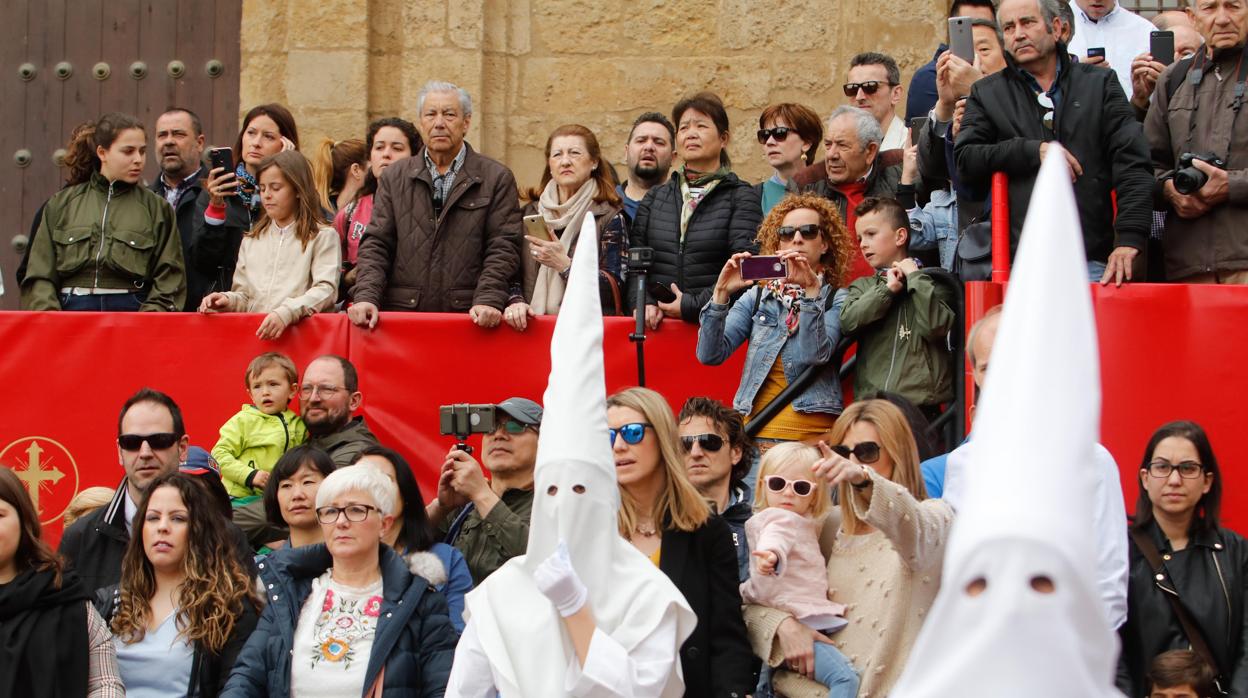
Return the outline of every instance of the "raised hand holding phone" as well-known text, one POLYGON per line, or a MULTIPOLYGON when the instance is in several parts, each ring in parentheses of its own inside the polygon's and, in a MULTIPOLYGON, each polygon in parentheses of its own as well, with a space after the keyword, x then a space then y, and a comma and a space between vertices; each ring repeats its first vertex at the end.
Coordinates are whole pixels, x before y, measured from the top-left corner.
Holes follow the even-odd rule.
POLYGON ((730 301, 733 294, 751 284, 741 276, 741 262, 753 256, 748 252, 740 252, 732 255, 727 261, 722 269, 714 287, 712 297, 713 302, 726 306, 730 301))

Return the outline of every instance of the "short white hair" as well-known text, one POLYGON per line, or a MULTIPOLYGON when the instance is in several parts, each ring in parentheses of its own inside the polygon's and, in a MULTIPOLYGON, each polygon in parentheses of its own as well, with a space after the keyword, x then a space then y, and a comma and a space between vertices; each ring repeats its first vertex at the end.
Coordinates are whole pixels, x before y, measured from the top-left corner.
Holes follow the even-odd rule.
POLYGON ((879 122, 866 110, 854 106, 842 105, 833 111, 825 123, 829 130, 832 123, 842 116, 849 116, 853 119, 860 149, 865 150, 871 142, 878 145, 882 142, 884 135, 879 122))
POLYGON ((330 506, 332 501, 350 492, 358 492, 372 499, 372 504, 378 508, 383 516, 388 516, 394 513, 398 496, 398 489, 393 481, 374 466, 367 464, 361 464, 337 469, 322 481, 317 491, 316 500, 316 508, 330 506))
POLYGON ((417 101, 417 115, 422 114, 427 95, 437 93, 453 93, 457 94, 462 112, 464 117, 472 115, 472 105, 471 98, 466 90, 450 82, 433 80, 425 83, 419 91, 417 101))

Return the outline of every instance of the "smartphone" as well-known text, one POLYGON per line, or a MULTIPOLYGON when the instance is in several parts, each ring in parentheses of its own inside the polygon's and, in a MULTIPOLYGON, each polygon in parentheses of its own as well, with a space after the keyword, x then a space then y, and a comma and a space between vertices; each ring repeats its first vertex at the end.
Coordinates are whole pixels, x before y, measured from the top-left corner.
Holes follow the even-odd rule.
POLYGON ((224 172, 229 173, 234 171, 233 156, 232 148, 226 147, 218 147, 209 150, 210 169, 222 168, 224 172))
POLYGON ((1175 49, 1174 31, 1152 31, 1150 34, 1150 53, 1154 60, 1165 65, 1173 64, 1175 49))
POLYGON ((920 133, 924 125, 928 120, 929 116, 923 116, 910 119, 909 125, 911 141, 911 145, 917 145, 919 140, 920 133))
POLYGON ((782 261, 778 256, 752 256, 741 261, 740 271, 743 280, 759 280, 782 279, 788 276, 787 262, 782 261))
POLYGON ((948 19, 950 52, 969 63, 973 63, 975 53, 971 22, 973 18, 967 17, 954 17, 948 19))
POLYGON ((522 217, 526 234, 546 241, 554 241, 542 215, 540 214, 535 214, 522 217))
POLYGON ((1106 49, 1103 47, 1092 47, 1087 49, 1087 57, 1090 58, 1099 57, 1104 58, 1106 55, 1106 49))
POLYGON ((647 290, 650 296, 659 302, 670 303, 676 300, 676 295, 668 286, 656 281, 650 281, 647 286, 647 290))
POLYGON ((464 437, 472 433, 491 433, 495 430, 496 418, 495 404, 457 404, 440 406, 439 432, 443 435, 456 435, 464 437))

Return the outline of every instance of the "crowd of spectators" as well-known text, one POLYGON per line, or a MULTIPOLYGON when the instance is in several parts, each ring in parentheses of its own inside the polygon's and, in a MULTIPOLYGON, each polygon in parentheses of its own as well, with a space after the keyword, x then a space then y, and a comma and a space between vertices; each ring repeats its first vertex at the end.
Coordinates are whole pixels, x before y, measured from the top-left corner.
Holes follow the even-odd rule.
MULTIPOLYGON (((953 0, 948 13, 969 25, 971 56, 943 44, 904 88, 896 59, 880 51, 853 56, 842 89, 848 102, 823 118, 802 103, 773 103, 759 115, 757 139, 771 177, 753 185, 733 172, 728 110, 716 94, 700 91, 632 122, 618 172, 588 127, 567 123, 550 131, 538 185, 522 192, 511 169, 467 144, 474 100, 453 82, 431 81, 420 90, 414 122, 393 115, 302 152, 295 115, 278 103, 250 108, 232 147, 208 149, 198 115, 171 107, 150 126, 161 176, 144 185, 149 125, 117 112, 76 128, 67 147, 65 187, 40 207, 18 276, 23 310, 257 312, 263 340, 318 312, 345 312, 352 323, 384 334, 384 311, 466 313, 477 326, 524 332, 535 317, 558 314, 579 242, 596 245, 602 313, 698 325, 697 361, 714 366, 748 346, 732 404, 632 387, 606 403, 620 500, 618 534, 670 578, 698 619, 679 655, 687 696, 887 696, 940 588, 944 542, 955 519, 975 439, 943 445, 930 425, 949 421, 961 356, 955 353, 961 282, 984 279, 993 176, 1007 175, 1011 254, 1016 249, 1041 161, 1058 148, 1072 178, 1090 282, 1246 283, 1248 239, 1239 210, 1248 202, 1248 122, 1238 123, 1248 78, 1248 1, 1203 0, 1148 21, 1111 0, 953 0), (857 346, 851 402, 837 371, 848 345, 857 346), (1153 55, 1156 31, 1168 32, 1174 55, 1153 55), (650 285, 633 288, 644 256, 650 285)), ((542 405, 520 395, 499 401, 478 457, 460 447, 426 461, 439 469, 436 492, 422 493, 406 458, 376 438, 358 412, 367 381, 346 358, 322 355, 301 368, 279 353, 264 353, 243 371, 250 402, 220 427, 219 439, 192 446, 177 402, 159 390, 143 389, 121 406, 116 443, 123 475, 117 489, 79 498, 56 553, 47 546, 23 484, 0 467, 0 647, 0 695, 38 695, 443 695, 464 623, 464 596, 528 546, 542 405)), ((1118 684, 1127 695, 1248 694, 1244 599, 1248 547, 1220 523, 1221 473, 1208 437, 1195 422, 1164 424, 1143 449, 1135 520, 1127 522, 1116 462, 1097 449, 1096 576, 1104 613, 1123 639, 1118 684)), ((965 338, 975 384, 983 382, 999 317, 989 312, 965 338)))

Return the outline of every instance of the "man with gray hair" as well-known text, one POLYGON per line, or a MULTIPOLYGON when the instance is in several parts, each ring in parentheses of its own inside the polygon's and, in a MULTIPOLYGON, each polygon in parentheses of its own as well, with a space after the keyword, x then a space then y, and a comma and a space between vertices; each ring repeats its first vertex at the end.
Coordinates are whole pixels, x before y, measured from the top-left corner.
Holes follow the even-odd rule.
POLYGON ((424 85, 418 96, 419 129, 425 146, 420 153, 388 167, 379 181, 372 217, 360 244, 357 277, 348 314, 354 325, 375 328, 381 310, 432 312, 466 312, 478 326, 497 327, 508 298, 509 280, 518 269, 521 225, 517 186, 512 172, 502 164, 475 152, 464 140, 471 121, 472 105, 468 92, 450 83, 433 81, 424 85))
POLYGON ((975 198, 987 198, 993 174, 1003 171, 1009 178, 1010 250, 1016 249, 1040 164, 1052 143, 1064 148, 1080 217, 1090 280, 1104 283, 1133 280, 1133 267, 1151 232, 1153 194, 1148 144, 1114 72, 1072 60, 1058 37, 1062 26, 1058 0, 1004 0, 998 7, 998 22, 1005 39, 1007 68, 973 83, 955 145, 956 166, 961 185, 975 198))
MULTIPOLYGON (((870 112, 853 106, 841 106, 834 110, 825 124, 824 139, 826 178, 807 185, 805 189, 831 200, 837 207, 852 236, 856 217, 853 210, 865 197, 880 197, 891 198, 895 196, 901 174, 901 163, 886 165, 880 161, 880 146, 884 136, 878 121, 870 112)), ((849 281, 875 272, 860 253, 855 253, 849 281)))

